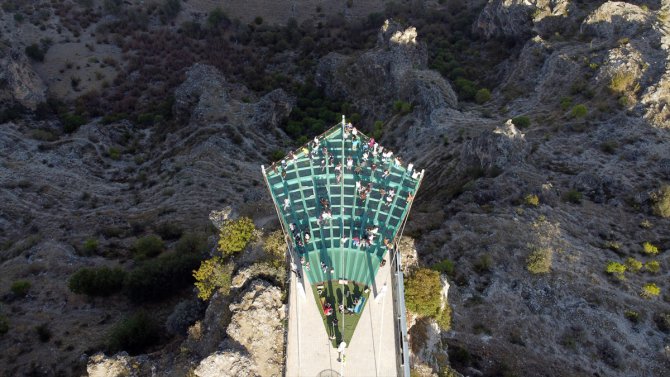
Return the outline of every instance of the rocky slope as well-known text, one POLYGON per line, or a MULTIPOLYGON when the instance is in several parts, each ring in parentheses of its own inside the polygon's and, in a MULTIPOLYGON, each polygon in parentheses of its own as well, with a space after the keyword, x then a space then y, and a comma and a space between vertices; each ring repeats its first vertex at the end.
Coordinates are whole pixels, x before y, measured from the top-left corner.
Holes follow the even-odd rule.
MULTIPOLYGON (((428 334, 426 344, 413 344, 415 363, 427 375, 448 361, 463 375, 540 375, 661 376, 668 368, 670 220, 652 214, 653 193, 670 179, 670 109, 668 4, 653 1, 613 2, 491 0, 470 27, 482 38, 512 38, 521 48, 495 69, 499 82, 490 100, 480 105, 458 100, 450 81, 429 68, 430 51, 416 28, 391 21, 383 25, 375 48, 350 54, 330 53, 317 63, 315 80, 329 96, 348 99, 360 109, 364 124, 384 120, 382 143, 427 172, 405 233, 414 238, 418 265, 431 266, 447 258, 455 263, 449 295, 454 314, 452 331, 440 333, 430 321, 420 321, 414 332, 428 334), (604 272, 608 261, 626 263, 628 259, 660 263, 660 272, 627 270, 624 280, 604 272), (533 274, 528 269, 528 256, 539 251, 548 255, 549 273, 533 274), (652 282, 661 287, 661 297, 646 299, 640 296, 642 285, 652 282), (656 257, 642 252, 643 242, 651 242, 662 251, 656 257), (412 104, 409 113, 395 111, 393 103, 399 100, 412 104), (526 115, 531 125, 521 128, 508 120, 526 115)), ((99 118, 70 134, 62 134, 59 120, 29 118, 0 125, 0 239, 0 290, 4 295, 0 314, 7 316, 13 330, 0 337, 6 374, 73 374, 115 320, 131 308, 122 299, 88 300, 67 291, 66 278, 79 267, 97 265, 133 266, 128 251, 137 236, 167 222, 194 229, 205 229, 209 212, 228 203, 262 223, 274 216, 257 165, 268 162, 268 154, 291 143, 277 126, 297 102, 281 89, 261 95, 227 79, 211 65, 194 64, 175 93, 174 113, 180 121, 180 128, 138 127, 125 120, 104 125, 99 118), (24 299, 9 293, 12 281, 28 279, 34 287, 24 299), (53 334, 51 343, 37 343, 34 327, 47 322, 53 334), (100 252, 85 256, 80 245, 88 237, 98 238, 100 252)), ((232 375, 278 375, 281 370, 280 349, 282 305, 276 282, 263 281, 251 268, 238 274, 231 298, 214 297, 201 321, 190 328, 189 335, 152 354, 131 357, 126 354, 92 356, 87 365, 89 375, 214 375, 223 370, 232 375), (265 325, 259 333, 250 326, 260 320, 265 325)), ((44 88, 24 57, 8 54, 0 62, 0 100, 18 102, 30 108, 43 100, 44 88)), ((190 0, 185 7, 206 6, 190 0)))

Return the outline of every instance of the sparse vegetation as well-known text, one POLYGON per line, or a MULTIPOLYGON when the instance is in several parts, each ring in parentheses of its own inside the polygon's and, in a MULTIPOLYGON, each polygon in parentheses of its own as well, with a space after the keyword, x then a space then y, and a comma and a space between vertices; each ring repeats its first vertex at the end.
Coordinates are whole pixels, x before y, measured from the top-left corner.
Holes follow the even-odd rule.
POLYGON ((242 217, 236 220, 226 220, 226 221, 219 234, 220 238, 218 244, 219 251, 225 256, 240 252, 240 251, 244 250, 251 239, 255 228, 253 221, 250 218, 242 217))
POLYGON ((425 316, 434 317, 438 315, 440 311, 441 301, 441 289, 440 272, 433 270, 424 268, 420 268, 410 273, 405 282, 405 294, 406 306, 408 310, 421 316, 425 316))
POLYGON ((440 272, 445 273, 449 276, 453 276, 455 269, 455 267, 454 262, 448 259, 445 259, 433 265, 431 268, 435 270, 440 272))
POLYGON ((283 233, 280 229, 269 234, 266 238, 263 246, 263 250, 265 251, 268 258, 275 267, 279 267, 284 265, 286 257, 287 247, 284 237, 283 233))
POLYGON ((544 274, 550 272, 552 264, 553 258, 553 253, 552 249, 548 248, 540 248, 532 251, 529 255, 526 260, 527 265, 526 266, 528 271, 534 274, 544 274))
POLYGON ((632 310, 626 310, 624 313, 625 318, 629 320, 630 322, 635 323, 639 323, 640 317, 640 316, 639 312, 632 310))
POLYGON ((637 86, 635 81, 635 77, 633 72, 628 70, 623 70, 615 73, 610 80, 609 89, 616 94, 623 94, 637 86))
POLYGON ((641 296, 645 298, 650 299, 654 298, 660 295, 660 288, 654 283, 646 283, 642 288, 641 296))
POLYGON ((412 110, 412 106, 410 103, 399 100, 396 100, 393 105, 393 109, 396 114, 404 115, 410 113, 412 110))
POLYGON ((90 255, 94 253, 98 250, 98 240, 94 238, 89 238, 84 241, 82 248, 83 250, 86 255, 90 255))

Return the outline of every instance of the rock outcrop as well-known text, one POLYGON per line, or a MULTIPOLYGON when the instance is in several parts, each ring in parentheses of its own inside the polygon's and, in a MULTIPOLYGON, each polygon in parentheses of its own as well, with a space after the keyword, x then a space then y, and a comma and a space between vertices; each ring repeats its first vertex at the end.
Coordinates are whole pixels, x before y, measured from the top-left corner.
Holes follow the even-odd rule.
POLYGON ((639 6, 625 2, 613 1, 607 1, 590 14, 582 23, 580 31, 586 35, 609 39, 616 39, 624 37, 632 38, 645 28, 649 27, 653 16, 639 6))
POLYGON ((34 110, 39 103, 45 102, 46 98, 46 86, 38 75, 32 68, 27 58, 23 52, 16 49, 4 46, 0 42, 0 102, 7 103, 15 102, 27 108, 34 110))
POLYGON ((209 356, 202 360, 193 373, 198 377, 232 377, 243 376, 254 377, 258 376, 255 363, 248 357, 236 352, 224 351, 226 352, 218 352, 209 356))
POLYGON ((88 361, 87 372, 89 377, 108 377, 129 376, 133 375, 132 373, 133 367, 132 369, 131 359, 127 353, 123 352, 110 357, 108 357, 101 353, 91 356, 88 361))
POLYGON ((242 346, 250 354, 259 376, 279 376, 283 367, 283 337, 284 333, 283 322, 285 312, 281 297, 280 289, 262 280, 254 280, 239 301, 230 305, 230 309, 233 314, 231 322, 226 331, 230 338, 242 346))

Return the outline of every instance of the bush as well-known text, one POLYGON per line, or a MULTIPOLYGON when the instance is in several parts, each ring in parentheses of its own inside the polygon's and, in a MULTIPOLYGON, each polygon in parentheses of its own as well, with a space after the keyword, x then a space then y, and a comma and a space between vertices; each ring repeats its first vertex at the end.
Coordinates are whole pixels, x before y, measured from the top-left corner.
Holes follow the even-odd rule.
POLYGON ((254 18, 254 23, 257 25, 261 25, 263 22, 263 18, 259 16, 258 16, 254 18))
POLYGON ((44 343, 48 342, 51 338, 52 337, 52 333, 48 326, 48 323, 43 323, 38 326, 35 327, 35 330, 40 341, 40 342, 44 343))
POLYGON ((193 271, 193 276, 196 280, 195 285, 198 291, 198 297, 203 300, 208 300, 216 290, 226 296, 230 293, 230 287, 232 280, 233 265, 230 263, 224 264, 221 258, 215 257, 202 262, 198 270, 193 271))
POLYGON ((665 218, 670 217, 670 185, 664 185, 659 191, 652 194, 653 207, 653 211, 655 215, 665 218))
POLYGON ((282 150, 278 149, 276 149, 272 151, 270 155, 270 160, 274 162, 278 161, 285 157, 286 153, 282 150))
POLYGON ((562 110, 566 111, 568 109, 572 106, 572 101, 573 101, 572 97, 562 97, 560 100, 560 105, 562 110))
POLYGON ((488 254, 483 254, 478 257, 473 266, 476 272, 481 273, 485 272, 489 272, 491 269, 492 263, 492 259, 490 255, 488 254))
POLYGON ((0 315, 0 335, 2 335, 6 334, 9 330, 9 324, 7 320, 4 316, 0 315))
POLYGON ((11 286, 11 290, 13 294, 19 297, 23 297, 26 296, 31 287, 31 283, 25 280, 18 280, 14 282, 13 282, 11 286))
POLYGON ((537 207, 539 204, 539 198, 537 195, 533 194, 529 194, 524 197, 524 203, 529 206, 533 206, 537 207))
POLYGON ((572 108, 571 115, 576 118, 581 118, 587 115, 588 111, 587 107, 586 106, 582 104, 577 104, 579 105, 576 105, 572 108))
POLYGON ((176 253, 183 254, 190 253, 199 254, 204 253, 207 249, 207 238, 205 235, 198 233, 187 233, 182 235, 182 236, 175 246, 176 253))
POLYGON ((28 57, 36 61, 43 62, 44 60, 45 53, 40 47, 37 43, 33 43, 25 48, 25 52, 28 57))
POLYGON ((654 283, 646 283, 642 288, 641 295, 642 297, 650 299, 656 297, 660 295, 660 288, 654 283))
POLYGON ((200 262, 200 256, 196 254, 181 254, 172 253, 162 255, 155 259, 147 261, 129 273, 124 281, 123 293, 134 302, 156 301, 174 295, 178 290, 190 285, 193 281, 192 276, 192 270, 196 268, 200 262))
POLYGON ((455 267, 454 262, 448 259, 445 259, 433 265, 431 268, 442 273, 446 273, 449 276, 453 276, 455 269, 455 267))
POLYGON ((394 112, 398 114, 403 115, 410 113, 412 110, 412 106, 410 103, 399 100, 398 100, 394 102, 393 106, 394 112))
POLYGON ((645 269, 650 272, 652 273, 656 273, 660 272, 660 263, 657 261, 650 261, 646 263, 645 264, 645 269))
POLYGON ((287 247, 284 237, 283 233, 280 229, 269 234, 265 240, 263 247, 263 249, 271 261, 273 265, 277 267, 283 265, 286 257, 287 247))
POLYGON ((113 327, 109 334, 108 350, 111 354, 123 350, 132 355, 136 355, 142 353, 150 346, 155 344, 160 338, 160 328, 151 315, 142 311, 124 319, 113 327))
POLYGON ((208 26, 212 28, 219 26, 219 24, 224 23, 228 23, 229 21, 228 17, 226 15, 220 7, 218 7, 213 10, 212 10, 208 16, 207 21, 208 26))
POLYGON ((626 267, 630 270, 634 272, 638 272, 642 269, 643 265, 643 263, 631 257, 628 257, 626 261, 626 267))
POLYGON ((581 204, 582 196, 582 195, 579 191, 573 190, 571 190, 567 192, 562 197, 564 201, 575 204, 581 204))
POLYGON ((608 274, 611 274, 622 280, 625 278, 624 274, 627 268, 626 266, 618 262, 609 261, 605 269, 608 274))
POLYGON ((491 98, 491 94, 489 90, 485 88, 482 88, 477 91, 475 96, 475 100, 478 104, 482 104, 489 101, 491 98))
POLYGON ((164 222, 166 223, 162 223, 156 227, 156 232, 162 239, 167 240, 174 240, 178 239, 182 236, 183 230, 179 226, 169 222, 164 222))
POLYGON ((198 300, 188 300, 180 302, 176 305, 171 314, 167 318, 165 327, 169 333, 176 335, 185 335, 189 326, 196 322, 200 317, 202 313, 202 306, 198 300))
POLYGON ((632 322, 633 323, 638 323, 640 319, 640 317, 639 312, 631 310, 626 310, 624 313, 625 318, 632 322))
POLYGON ((97 239, 93 238, 90 238, 85 240, 82 246, 84 252, 88 255, 90 255, 96 252, 98 248, 98 243, 97 239))
POLYGON ((637 85, 635 82, 635 77, 632 71, 625 70, 615 73, 611 79, 609 87, 611 91, 617 94, 625 94, 628 90, 636 87, 637 85))
POLYGON ((429 316, 434 317, 439 314, 441 307, 441 291, 442 287, 439 272, 434 270, 423 268, 419 268, 411 273, 407 278, 405 282, 405 299, 407 309, 416 314, 423 316, 429 316))
POLYGON ((61 116, 61 124, 62 122, 64 132, 69 133, 75 132, 82 125, 86 124, 87 120, 83 116, 76 114, 70 113, 61 116))
POLYGON ((550 272, 553 259, 553 251, 548 248, 543 248, 532 251, 527 258, 526 262, 528 271, 534 274, 542 274, 550 272))
POLYGON ((179 13, 181 10, 181 4, 180 0, 165 0, 162 6, 162 11, 166 18, 170 20, 175 18, 179 13))
POLYGON ((451 329, 452 317, 452 312, 451 308, 448 304, 442 309, 441 309, 435 318, 436 322, 442 331, 448 331, 451 329))
POLYGON ((164 242, 159 236, 155 235, 151 235, 140 238, 136 241, 133 247, 135 252, 136 257, 142 258, 153 257, 161 253, 164 249, 164 242))
POLYGON ((78 294, 85 294, 89 296, 108 296, 121 290, 126 276, 126 272, 119 268, 115 268, 111 269, 107 267, 99 268, 83 268, 74 273, 69 279, 68 286, 71 291, 78 294))
POLYGON ((644 242, 642 246, 643 246, 643 250, 645 254, 650 255, 654 255, 658 254, 659 251, 657 246, 654 245, 649 242, 644 242))
POLYGON ((224 256, 239 252, 245 249, 253 234, 255 227, 253 222, 250 218, 242 217, 236 220, 226 220, 219 234, 220 238, 218 244, 219 251, 223 253, 224 256))
POLYGON ((113 160, 119 160, 121 156, 121 152, 119 148, 115 147, 110 147, 108 150, 108 156, 113 160))
POLYGON ((520 116, 512 118, 512 123, 518 128, 523 129, 529 127, 531 123, 530 118, 527 116, 520 116))

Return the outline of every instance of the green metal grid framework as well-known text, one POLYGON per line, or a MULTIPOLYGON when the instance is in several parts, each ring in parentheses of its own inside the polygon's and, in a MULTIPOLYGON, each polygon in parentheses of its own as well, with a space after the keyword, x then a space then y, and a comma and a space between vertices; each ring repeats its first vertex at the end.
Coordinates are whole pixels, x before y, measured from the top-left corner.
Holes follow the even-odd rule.
POLYGON ((395 155, 383 158, 388 151, 374 146, 374 141, 346 123, 343 116, 343 121, 267 169, 262 168, 285 233, 302 264, 302 271, 311 284, 340 279, 354 281, 368 286, 372 285, 381 262, 396 242, 396 238, 408 215, 412 200, 423 176, 423 171, 409 170, 407 165, 396 159, 395 155), (355 246, 356 239, 367 239, 371 228, 377 227, 372 243, 366 246, 355 246), (321 219, 325 208, 321 198, 328 200, 332 219, 321 219), (362 200, 357 182, 364 188, 371 187, 362 200), (311 238, 307 243, 304 234, 308 232, 311 238), (346 167, 350 156, 352 161, 351 168, 346 167), (341 163, 340 174, 335 168, 341 163), (391 189, 395 192, 389 201, 391 189), (363 157, 367 151, 367 161, 363 157))

